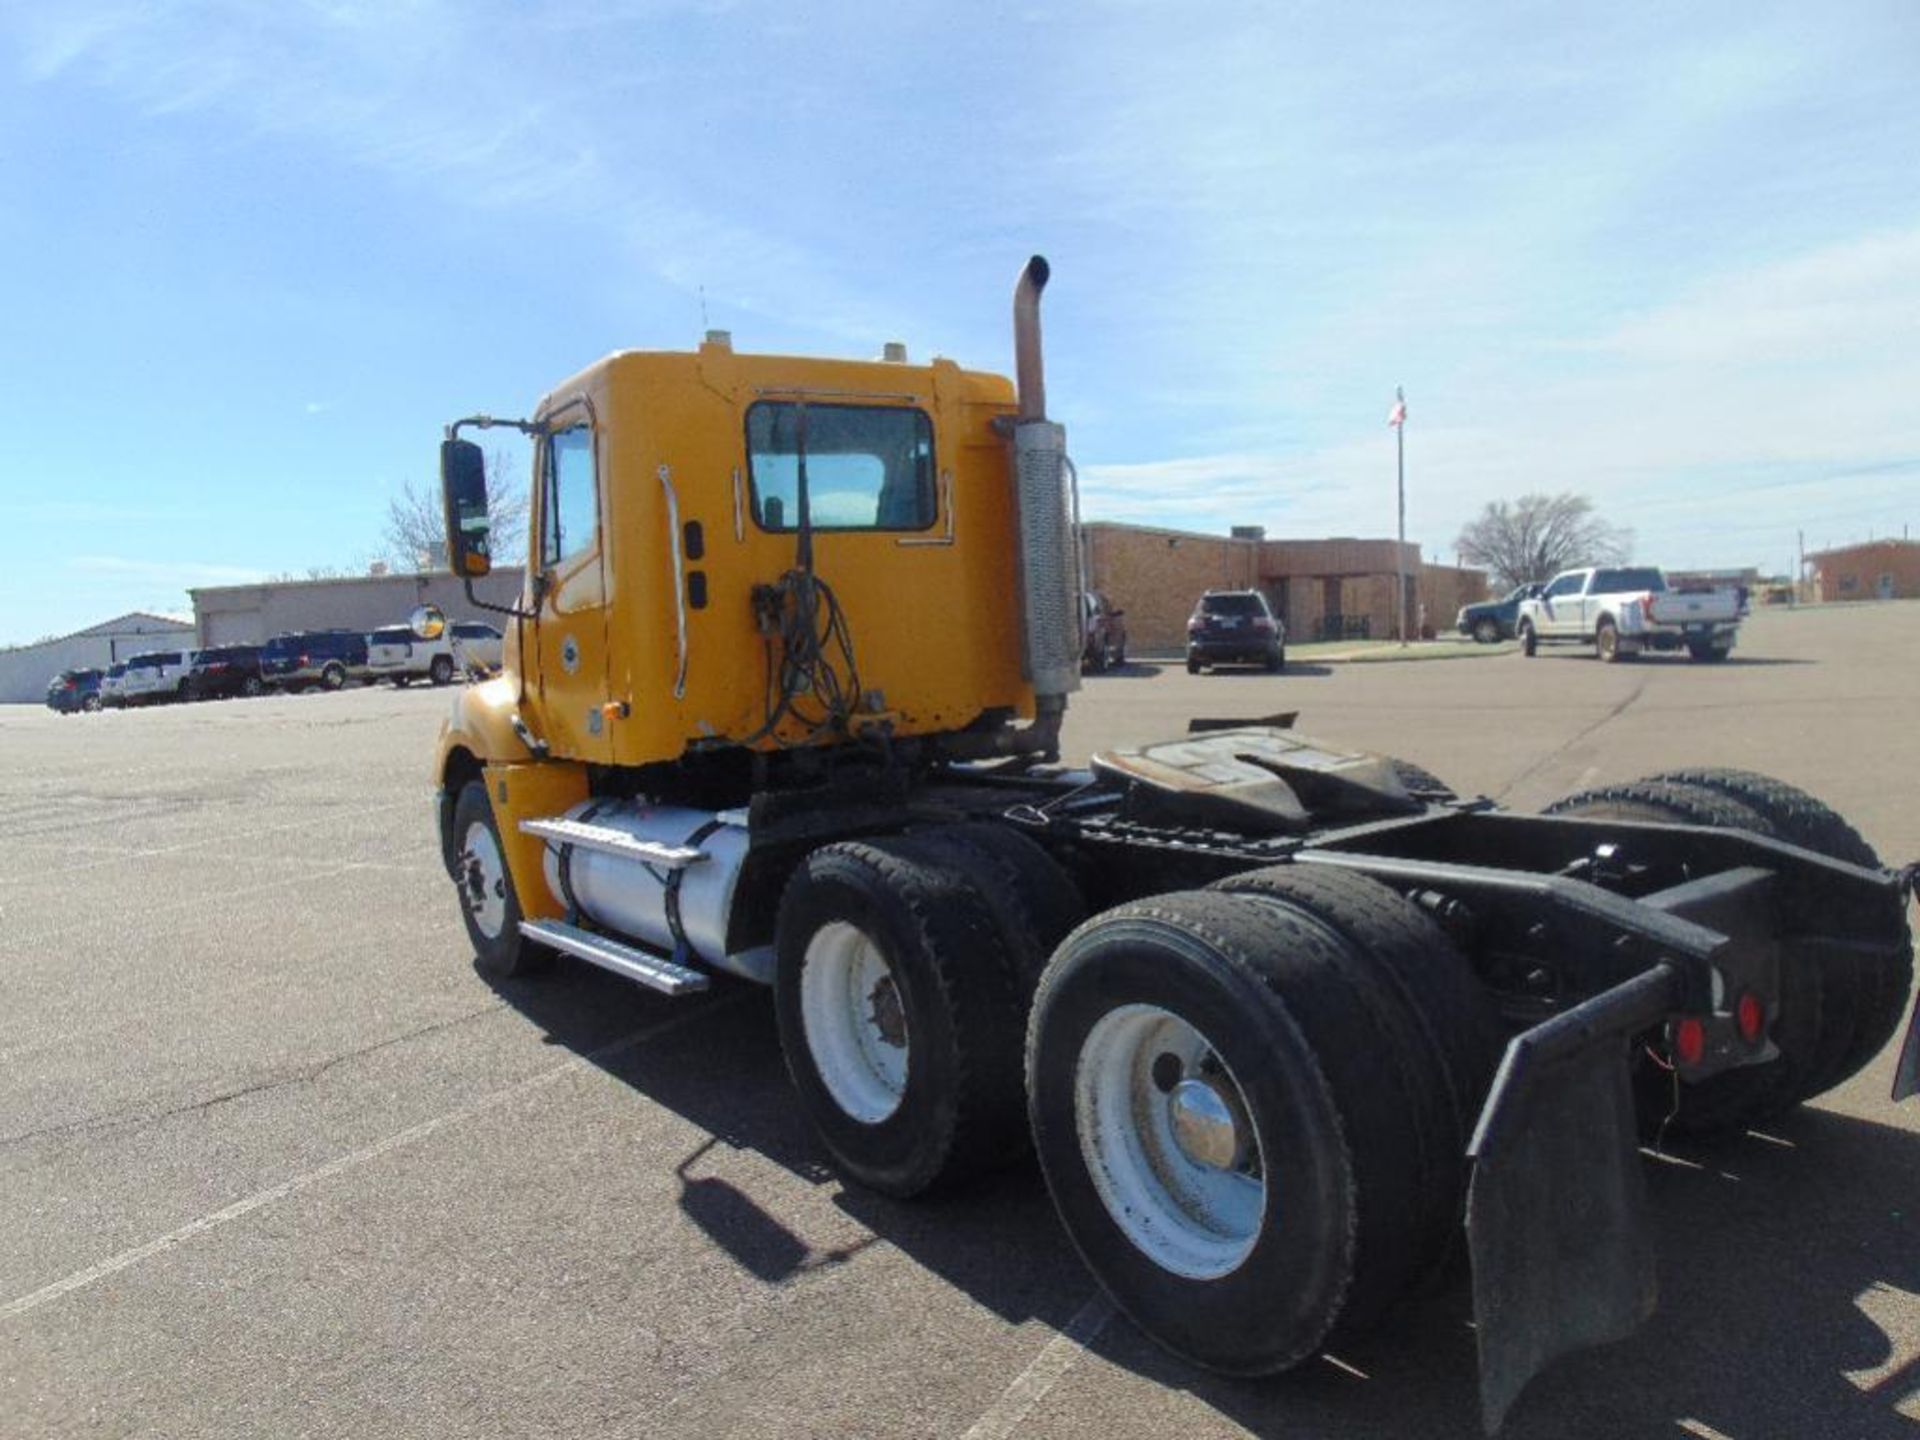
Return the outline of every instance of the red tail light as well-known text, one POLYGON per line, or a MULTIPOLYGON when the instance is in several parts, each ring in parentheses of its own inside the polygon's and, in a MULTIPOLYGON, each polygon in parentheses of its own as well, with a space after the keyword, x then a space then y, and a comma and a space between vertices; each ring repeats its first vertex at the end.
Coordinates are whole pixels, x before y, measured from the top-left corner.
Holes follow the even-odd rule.
POLYGON ((1257 617, 1251 623, 1252 630, 1257 633, 1270 634, 1273 630, 1273 622, 1269 619, 1257 617))
POLYGON ((1676 1021, 1671 1028, 1671 1038, 1674 1058, 1684 1066, 1698 1065, 1705 1056, 1706 1034, 1704 1023, 1698 1018, 1689 1016, 1676 1021))
POLYGON ((1743 1042, 1750 1046, 1757 1046, 1764 1037, 1766 1018, 1764 1005, 1752 991, 1745 991, 1738 997, 1735 1007, 1735 1017, 1736 1027, 1743 1042))

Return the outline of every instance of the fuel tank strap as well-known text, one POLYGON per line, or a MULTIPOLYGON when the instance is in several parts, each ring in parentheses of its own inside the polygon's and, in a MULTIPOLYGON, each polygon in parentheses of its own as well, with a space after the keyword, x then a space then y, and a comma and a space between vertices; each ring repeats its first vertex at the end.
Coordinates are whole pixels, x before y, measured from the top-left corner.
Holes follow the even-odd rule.
MULTIPOLYGON (((686 872, 683 867, 668 871, 663 881, 663 909, 677 956, 691 953, 692 949, 685 932, 681 913, 680 898, 681 883, 686 872)), ((682 842, 685 847, 697 848, 708 837, 724 827, 725 822, 716 817, 703 823, 682 842)))

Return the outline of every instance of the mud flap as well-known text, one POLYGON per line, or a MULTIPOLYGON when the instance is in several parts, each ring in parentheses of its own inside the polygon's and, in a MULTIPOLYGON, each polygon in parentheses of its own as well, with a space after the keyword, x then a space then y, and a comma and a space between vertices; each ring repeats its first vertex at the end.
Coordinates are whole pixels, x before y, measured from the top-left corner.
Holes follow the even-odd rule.
POLYGON ((1652 1312, 1657 1291, 1629 1076, 1630 1037, 1656 1023, 1671 1010, 1678 972, 1663 963, 1513 1038, 1508 1047, 1469 1149, 1474 1162, 1467 1211, 1484 1426, 1492 1435, 1530 1379, 1559 1355, 1626 1337, 1652 1312))
POLYGON ((1914 1014, 1910 1018, 1896 1066, 1891 1098, 1896 1102, 1920 1094, 1920 999, 1916 999, 1914 1014))

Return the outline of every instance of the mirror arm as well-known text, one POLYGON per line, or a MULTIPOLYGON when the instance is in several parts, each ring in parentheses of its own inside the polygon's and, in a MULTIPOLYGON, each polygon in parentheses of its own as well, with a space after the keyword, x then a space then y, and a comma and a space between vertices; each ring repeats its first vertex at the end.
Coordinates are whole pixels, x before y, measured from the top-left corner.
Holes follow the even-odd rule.
POLYGON ((530 421, 518 419, 503 419, 484 414, 461 418, 447 426, 444 438, 451 440, 458 439, 460 430, 469 426, 479 429, 498 428, 511 428, 529 436, 540 436, 549 433, 549 426, 543 421, 530 421))
POLYGON ((538 619, 537 609, 540 584, 544 577, 535 576, 535 610, 523 609, 516 605, 501 605, 481 599, 474 593, 474 580, 470 577, 462 577, 465 593, 469 602, 477 608, 507 615, 522 619, 538 619))

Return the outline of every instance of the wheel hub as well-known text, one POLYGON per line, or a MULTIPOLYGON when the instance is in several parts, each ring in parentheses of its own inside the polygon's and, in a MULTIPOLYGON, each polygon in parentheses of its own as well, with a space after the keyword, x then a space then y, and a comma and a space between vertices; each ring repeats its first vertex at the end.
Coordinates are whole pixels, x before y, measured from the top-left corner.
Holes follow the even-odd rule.
POLYGON ((1172 1134, 1181 1153, 1194 1163, 1220 1170, 1233 1170, 1243 1162, 1243 1152, 1233 1107, 1215 1086, 1203 1079, 1188 1078, 1177 1082, 1168 1099, 1172 1134))

